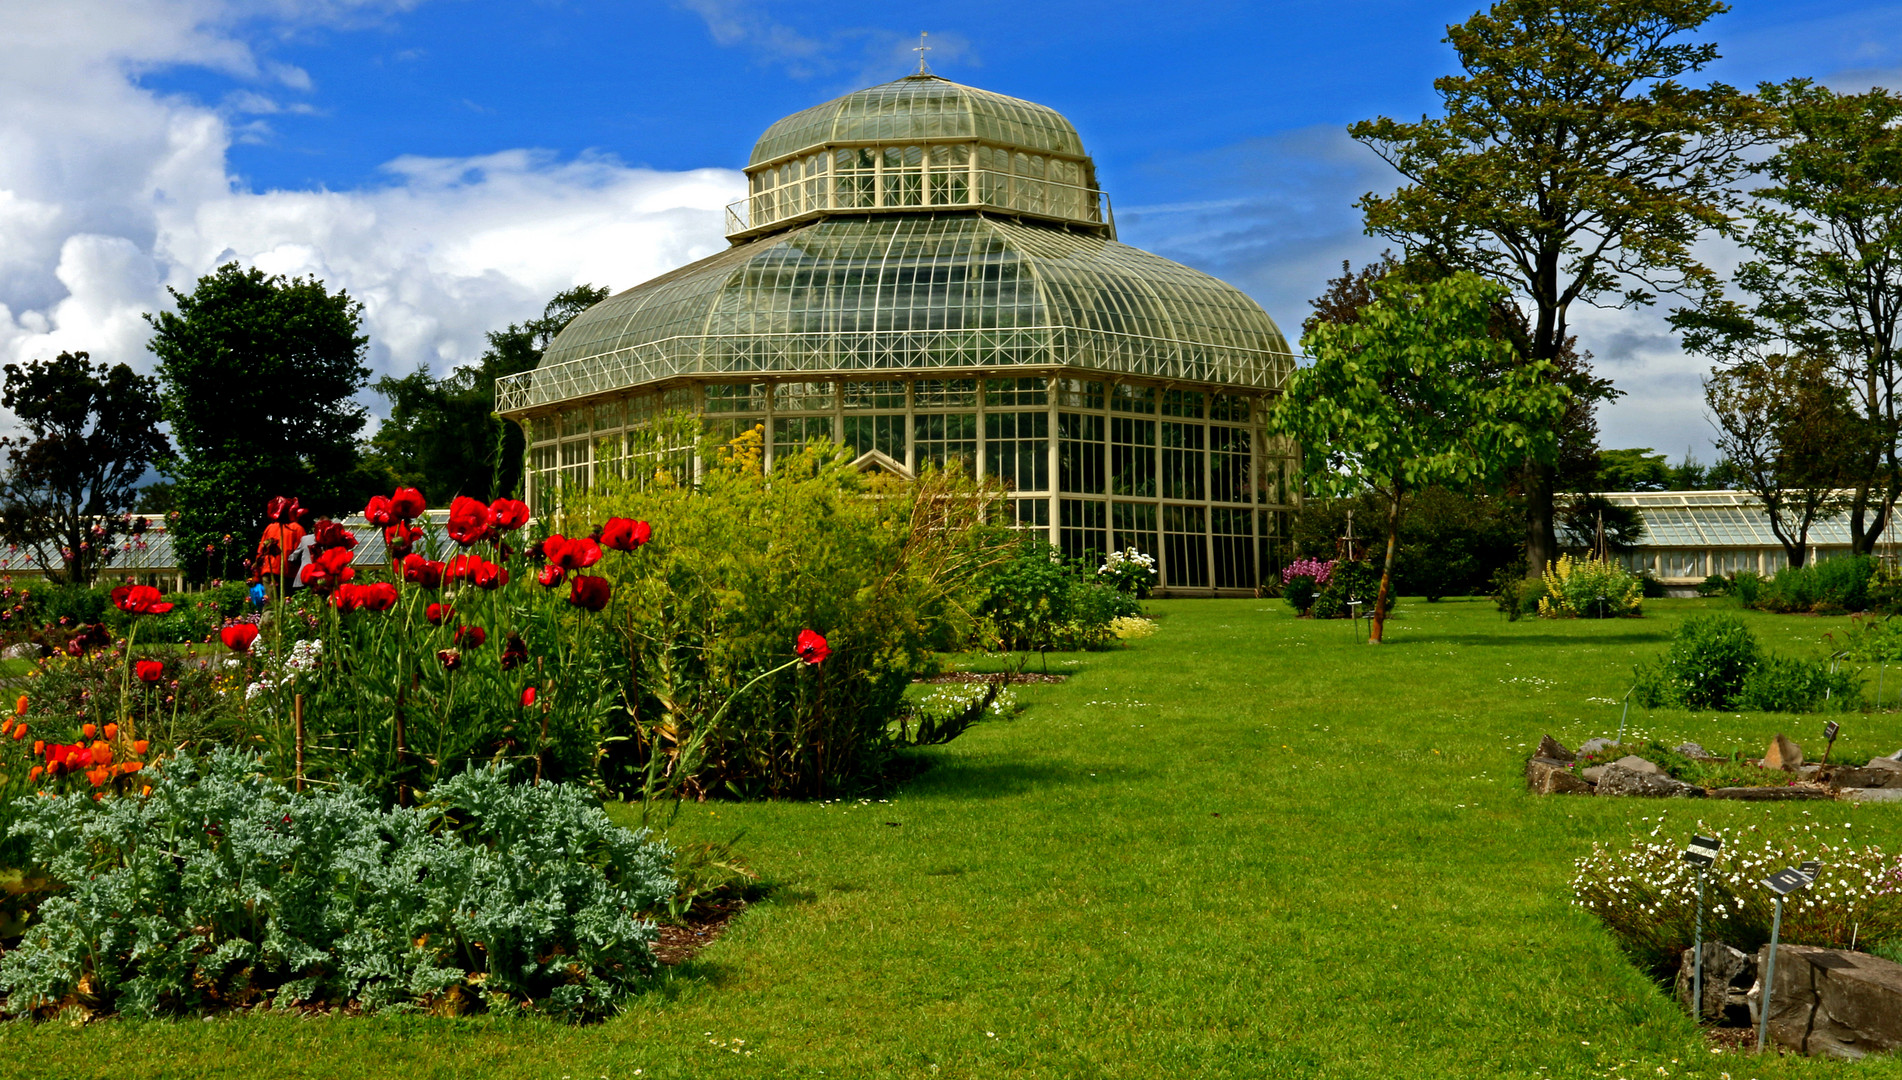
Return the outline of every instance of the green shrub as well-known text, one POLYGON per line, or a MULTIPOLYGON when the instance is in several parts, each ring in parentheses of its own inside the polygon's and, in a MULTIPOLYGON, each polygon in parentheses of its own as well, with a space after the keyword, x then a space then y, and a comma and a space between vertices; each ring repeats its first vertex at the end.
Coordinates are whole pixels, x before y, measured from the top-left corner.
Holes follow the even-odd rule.
POLYGON ((1764 587, 1764 578, 1756 571, 1744 570, 1736 573, 1732 580, 1732 587, 1740 602, 1746 607, 1757 607, 1764 587))
POLYGON ((1642 597, 1646 599, 1660 599, 1666 596, 1665 586, 1649 568, 1638 575, 1642 597))
MULTIPOLYGON (((1351 615, 1372 616, 1382 571, 1372 561, 1335 560, 1329 579, 1320 589, 1310 611, 1315 618, 1347 617, 1351 615), (1359 601, 1359 607, 1350 607, 1350 601, 1359 601)), ((1396 596, 1390 590, 1385 607, 1391 612, 1396 596)))
POLYGON ((1803 567, 1784 567, 1765 583, 1759 593, 1756 605, 1770 611, 1782 613, 1836 613, 1867 610, 1870 604, 1870 584, 1875 575, 1877 561, 1867 556, 1852 556, 1811 563, 1803 567))
POLYGON ((1891 617, 1852 616, 1846 629, 1826 634, 1824 640, 1833 651, 1839 651, 1845 659, 1861 662, 1878 662, 1902 660, 1902 623, 1891 617))
POLYGON ((1551 563, 1542 579, 1546 595, 1537 601, 1538 614, 1550 618, 1599 618, 1641 614, 1642 585, 1639 579, 1614 562, 1595 559, 1575 559, 1568 555, 1562 555, 1551 563))
POLYGON ((1040 539, 1021 539, 1012 555, 993 568, 984 576, 988 593, 981 611, 990 629, 989 642, 1007 650, 1096 647, 1113 639, 1108 626, 1114 618, 1141 613, 1134 589, 1122 592, 1115 578, 1086 573, 1086 568, 1065 560, 1055 547, 1040 539))
POLYGON ((1744 679, 1734 699, 1733 706, 1744 711, 1793 712, 1845 711, 1859 708, 1861 695, 1857 679, 1847 670, 1830 671, 1829 664, 1817 661, 1767 655, 1744 679))
POLYGON ((1763 654, 1755 637, 1739 618, 1731 615, 1709 614, 1690 617, 1680 626, 1661 662, 1638 665, 1636 699, 1645 707, 1664 707, 1729 709, 1747 677, 1760 664, 1763 654))
POLYGON ((1888 567, 1880 567, 1870 580, 1868 586, 1868 610, 1889 616, 1902 612, 1902 572, 1888 567))
POLYGON ((526 1008, 574 1018, 604 1015, 654 968, 652 926, 640 914, 661 907, 674 892, 669 848, 611 823, 591 794, 567 784, 509 784, 503 768, 467 771, 429 792, 421 807, 385 809, 353 785, 297 796, 261 774, 258 758, 221 749, 202 763, 179 757, 152 774, 150 796, 94 799, 83 794, 23 799, 17 831, 29 838, 33 854, 65 888, 45 900, 17 945, 0 958, 0 987, 11 1015, 47 1015, 83 995, 98 1007, 134 1016, 191 1013, 261 1003, 429 1009, 526 1008))
POLYGON ((1733 588, 1733 582, 1722 575, 1713 573, 1696 586, 1696 591, 1699 596, 1708 597, 1729 595, 1733 588))
POLYGON ((111 606, 106 590, 80 585, 55 585, 32 589, 33 607, 38 620, 63 625, 77 625, 101 622, 111 606))

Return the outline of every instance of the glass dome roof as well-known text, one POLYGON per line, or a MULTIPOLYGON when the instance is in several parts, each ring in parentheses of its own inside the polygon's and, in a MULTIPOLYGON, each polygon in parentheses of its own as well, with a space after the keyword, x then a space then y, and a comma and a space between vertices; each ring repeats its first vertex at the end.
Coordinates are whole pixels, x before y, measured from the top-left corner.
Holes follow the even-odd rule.
POLYGON ((919 214, 828 218, 730 249, 622 292, 580 315, 550 344, 539 368, 502 384, 497 411, 513 411, 686 374, 979 370, 1015 366, 1061 367, 1278 389, 1293 364, 1286 341, 1270 317, 1251 298, 1216 278, 1101 236, 971 214, 919 214))
POLYGON ((1080 136, 1066 118, 1048 107, 922 74, 858 91, 785 117, 767 129, 753 150, 747 169, 823 144, 954 138, 972 138, 1034 152, 1084 157, 1080 136))

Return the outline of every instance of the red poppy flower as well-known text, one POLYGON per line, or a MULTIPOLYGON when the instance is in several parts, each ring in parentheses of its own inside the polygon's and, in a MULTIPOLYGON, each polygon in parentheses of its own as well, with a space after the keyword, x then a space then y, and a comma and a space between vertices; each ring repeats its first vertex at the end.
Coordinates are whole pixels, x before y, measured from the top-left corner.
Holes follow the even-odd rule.
POLYGON ((391 512, 394 517, 407 522, 421 515, 426 507, 426 502, 421 492, 414 487, 398 487, 391 497, 391 512))
POLYGON ((537 580, 543 587, 552 588, 557 586, 564 580, 565 571, 559 566, 551 564, 546 566, 538 573, 537 580))
POLYGON ((467 546, 489 537, 491 524, 488 504, 466 496, 456 496, 451 505, 446 530, 451 538, 461 545, 467 546))
POLYGON ((429 560, 421 554, 411 553, 402 560, 404 579, 428 589, 437 588, 441 583, 444 566, 442 562, 429 560))
POLYGON ((478 569, 485 562, 480 557, 466 554, 459 554, 448 560, 443 571, 444 584, 454 585, 472 579, 478 569))
POLYGON ((355 535, 338 522, 328 519, 320 519, 313 530, 313 545, 320 550, 341 548, 346 550, 354 549, 357 543, 355 535))
POLYGON ((524 708, 532 707, 536 699, 537 692, 535 687, 529 686, 524 689, 521 698, 521 703, 524 708))
POLYGON ((616 517, 607 519, 601 529, 600 546, 619 551, 630 552, 645 544, 651 537, 651 527, 648 522, 616 517))
POLYGON ((799 633, 795 648, 796 655, 810 665, 817 665, 828 657, 830 651, 826 639, 815 631, 806 628, 799 633))
POLYGON ((490 521, 498 530, 507 531, 518 529, 526 524, 530 516, 529 508, 526 503, 515 499, 502 498, 495 501, 489 508, 490 521))
POLYGON ((609 582, 605 578, 589 575, 576 575, 571 582, 571 592, 568 600, 570 604, 592 612, 598 612, 606 606, 610 599, 611 589, 609 582))
POLYGON ((506 671, 525 663, 529 655, 525 642, 519 635, 511 633, 504 645, 500 662, 502 669, 506 671))
POLYGON ((482 647, 486 642, 486 632, 481 626, 468 625, 458 628, 455 637, 456 644, 462 648, 473 649, 482 647))
POLYGON ((299 579, 320 595, 326 595, 337 586, 351 581, 355 576, 352 552, 345 548, 333 548, 323 552, 303 568, 299 579))
POLYGON ((302 511, 297 499, 293 497, 276 496, 267 501, 266 515, 268 520, 282 524, 294 522, 300 515, 302 511))
POLYGON ((113 589, 110 595, 113 603, 122 610, 134 614, 162 614, 172 610, 173 604, 160 602, 160 593, 155 587, 144 585, 122 585, 113 589))
POLYGON ((258 626, 251 623, 235 623, 224 627, 221 632, 222 642, 231 650, 237 652, 247 652, 260 633, 258 626))
POLYGON ((548 562, 570 571, 588 568, 597 563, 603 557, 600 545, 588 537, 564 538, 557 534, 549 536, 542 544, 543 556, 548 562))
POLYGON ((444 620, 454 614, 452 606, 439 603, 430 603, 425 610, 425 619, 433 625, 441 625, 444 620))
POLYGON ((412 553, 415 542, 423 537, 423 530, 399 521, 385 528, 384 533, 387 555, 393 561, 400 560, 412 553))
POLYGON ((391 499, 380 495, 370 497, 363 512, 368 524, 381 528, 389 526, 393 520, 393 505, 391 499))
POLYGON ((359 587, 358 594, 358 602, 363 609, 374 612, 384 612, 394 607, 398 599, 398 592, 394 584, 387 582, 377 582, 359 587))
POLYGON ((142 660, 135 663, 135 673, 139 680, 149 685, 155 684, 163 679, 163 663, 155 660, 142 660))
POLYGON ((473 582, 477 587, 487 590, 492 590, 507 584, 509 580, 508 570, 485 560, 476 570, 472 578, 473 582))
POLYGON ((338 587, 331 599, 333 606, 337 608, 339 612, 346 613, 356 610, 360 605, 360 599, 361 587, 353 584, 345 584, 338 587))
POLYGON ((438 652, 438 657, 445 670, 453 671, 460 665, 461 659, 460 653, 453 649, 445 649, 438 652))

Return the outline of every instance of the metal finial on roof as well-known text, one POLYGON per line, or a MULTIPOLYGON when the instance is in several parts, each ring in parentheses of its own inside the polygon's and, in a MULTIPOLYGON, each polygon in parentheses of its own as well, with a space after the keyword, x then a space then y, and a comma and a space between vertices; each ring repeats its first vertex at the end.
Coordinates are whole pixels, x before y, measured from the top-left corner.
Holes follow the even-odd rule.
POLYGON ((920 45, 911 50, 919 54, 917 75, 926 75, 931 74, 927 64, 925 54, 932 49, 926 43, 928 32, 920 32, 920 45))

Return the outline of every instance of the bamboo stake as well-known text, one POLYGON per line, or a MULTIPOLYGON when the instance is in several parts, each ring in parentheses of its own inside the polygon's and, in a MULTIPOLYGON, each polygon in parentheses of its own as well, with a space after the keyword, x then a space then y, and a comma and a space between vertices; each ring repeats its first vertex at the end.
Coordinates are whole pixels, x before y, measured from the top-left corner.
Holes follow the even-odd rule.
POLYGON ((294 698, 293 708, 294 726, 294 766, 295 790, 300 793, 305 789, 304 770, 305 728, 304 711, 304 696, 298 693, 294 698))

